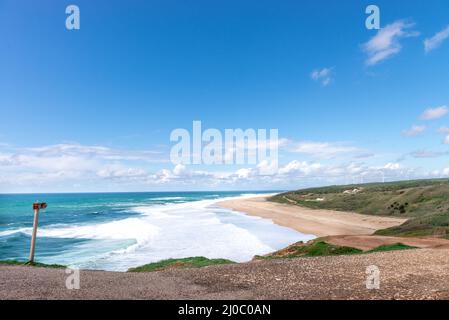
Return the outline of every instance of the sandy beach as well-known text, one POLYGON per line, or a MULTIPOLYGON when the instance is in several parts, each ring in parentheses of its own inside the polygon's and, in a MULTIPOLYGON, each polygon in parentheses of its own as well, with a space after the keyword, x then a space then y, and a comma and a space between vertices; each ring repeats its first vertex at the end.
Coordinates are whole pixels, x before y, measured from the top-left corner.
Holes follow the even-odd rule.
POLYGON ((295 205, 284 204, 267 201, 267 196, 262 197, 258 197, 228 200, 216 203, 219 206, 241 212, 249 215, 256 216, 272 220, 276 224, 290 228, 306 234, 312 234, 318 237, 340 235, 371 235, 377 230, 392 227, 403 223, 408 219, 373 216, 364 215, 356 213, 327 210, 319 210, 306 208, 295 205))

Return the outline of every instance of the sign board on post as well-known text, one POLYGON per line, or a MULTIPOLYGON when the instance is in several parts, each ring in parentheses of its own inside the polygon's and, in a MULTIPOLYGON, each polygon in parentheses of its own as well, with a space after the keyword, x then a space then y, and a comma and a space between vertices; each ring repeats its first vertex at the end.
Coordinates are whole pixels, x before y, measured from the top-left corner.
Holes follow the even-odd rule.
POLYGON ((48 206, 47 205, 46 203, 34 203, 33 205, 33 209, 35 210, 44 209, 48 206))
POLYGON ((43 203, 35 202, 33 205, 34 214, 34 218, 32 235, 30 251, 29 262, 34 262, 35 245, 36 241, 37 230, 38 224, 38 220, 39 210, 47 208, 47 204, 43 203))

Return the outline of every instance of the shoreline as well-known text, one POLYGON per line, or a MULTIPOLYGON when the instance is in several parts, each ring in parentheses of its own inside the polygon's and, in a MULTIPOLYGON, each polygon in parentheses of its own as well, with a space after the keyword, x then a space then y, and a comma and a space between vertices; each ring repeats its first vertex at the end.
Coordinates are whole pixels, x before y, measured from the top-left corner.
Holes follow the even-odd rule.
POLYGON ((332 210, 312 209, 298 206, 267 201, 268 196, 262 195, 256 197, 235 199, 220 201, 215 204, 221 207, 243 213, 251 216, 255 216, 271 220, 275 224, 295 230, 301 233, 314 235, 320 237, 342 235, 372 235, 376 230, 383 229, 399 225, 408 220, 406 219, 365 215, 352 212, 345 212, 332 210))

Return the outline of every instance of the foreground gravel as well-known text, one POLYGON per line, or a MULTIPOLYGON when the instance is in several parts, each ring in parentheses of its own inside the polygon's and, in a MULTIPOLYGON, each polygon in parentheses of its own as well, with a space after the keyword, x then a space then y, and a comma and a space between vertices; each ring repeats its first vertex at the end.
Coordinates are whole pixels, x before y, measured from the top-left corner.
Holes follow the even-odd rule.
POLYGON ((16 266, 0 266, 0 299, 449 299, 449 249, 419 249, 413 250, 346 256, 307 258, 288 260, 262 261, 231 265, 213 266, 199 269, 181 270, 172 270, 148 273, 122 273, 98 271, 81 271, 80 290, 68 290, 65 285, 66 275, 64 269, 51 269, 16 266), (380 290, 366 290, 366 266, 375 265, 380 269, 380 290))

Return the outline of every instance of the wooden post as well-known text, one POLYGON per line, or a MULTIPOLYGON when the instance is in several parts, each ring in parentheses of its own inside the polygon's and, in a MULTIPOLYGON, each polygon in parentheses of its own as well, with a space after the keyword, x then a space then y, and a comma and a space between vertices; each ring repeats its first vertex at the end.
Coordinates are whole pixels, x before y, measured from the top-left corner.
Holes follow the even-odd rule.
POLYGON ((39 209, 44 209, 48 206, 47 205, 46 203, 39 203, 37 202, 33 204, 34 214, 34 218, 32 236, 30 249, 29 262, 34 262, 34 257, 36 240, 38 224, 38 221, 39 209))

